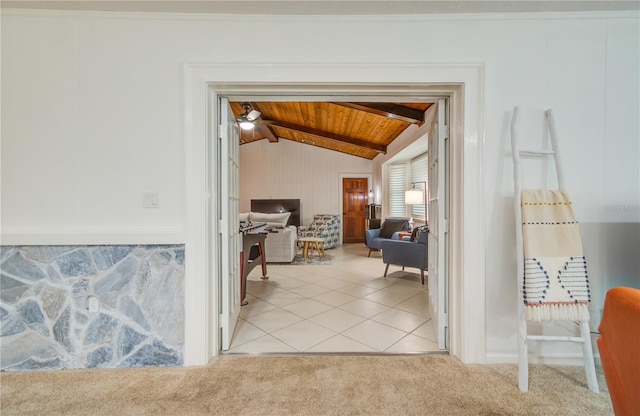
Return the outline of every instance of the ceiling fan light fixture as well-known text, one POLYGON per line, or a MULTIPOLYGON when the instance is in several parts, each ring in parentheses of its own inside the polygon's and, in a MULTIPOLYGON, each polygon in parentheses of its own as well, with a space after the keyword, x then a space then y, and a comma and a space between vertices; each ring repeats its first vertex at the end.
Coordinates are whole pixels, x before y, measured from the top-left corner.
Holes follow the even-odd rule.
POLYGON ((245 112, 238 117, 238 123, 241 129, 246 130, 252 130, 254 127, 254 120, 260 116, 260 112, 255 110, 251 110, 251 107, 249 103, 243 103, 242 105, 245 112))
POLYGON ((244 115, 241 115, 238 121, 239 127, 244 130, 251 130, 255 127, 253 121, 248 120, 244 115))

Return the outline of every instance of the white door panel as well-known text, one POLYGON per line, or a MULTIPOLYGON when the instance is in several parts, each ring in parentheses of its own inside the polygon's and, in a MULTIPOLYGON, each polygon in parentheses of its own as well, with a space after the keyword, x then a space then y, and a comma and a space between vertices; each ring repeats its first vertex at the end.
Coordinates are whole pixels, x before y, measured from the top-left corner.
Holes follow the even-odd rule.
POLYGON ((220 98, 220 104, 221 120, 219 140, 218 165, 220 170, 218 187, 220 204, 218 212, 220 213, 219 223, 220 227, 219 240, 219 258, 221 282, 220 290, 221 302, 220 322, 221 328, 221 350, 229 350, 231 341, 240 311, 240 252, 242 248, 242 237, 239 232, 239 214, 238 210, 239 198, 239 129, 227 98, 220 98))
POLYGON ((444 349, 448 348, 447 283, 448 268, 446 259, 448 247, 446 231, 447 212, 446 208, 447 199, 446 172, 445 168, 447 163, 446 146, 446 99, 439 99, 437 120, 433 125, 429 134, 428 161, 428 194, 429 199, 428 214, 429 233, 428 238, 428 285, 430 301, 430 312, 433 320, 439 349, 444 349))

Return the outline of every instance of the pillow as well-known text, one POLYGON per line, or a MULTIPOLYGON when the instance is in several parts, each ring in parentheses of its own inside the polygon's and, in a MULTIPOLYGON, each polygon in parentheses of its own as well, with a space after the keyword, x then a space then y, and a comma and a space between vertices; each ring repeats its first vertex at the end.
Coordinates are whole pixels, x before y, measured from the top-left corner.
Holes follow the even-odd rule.
POLYGON ((269 226, 286 226, 286 225, 291 214, 290 212, 280 213, 266 213, 250 212, 250 221, 258 223, 265 223, 269 226))
POLYGON ((416 239, 416 234, 418 233, 419 229, 419 227, 414 227, 409 240, 410 242, 414 242, 416 239))
POLYGON ((249 213, 240 213, 239 216, 239 221, 242 222, 249 222, 249 213))
POLYGON ((425 232, 426 230, 428 233, 428 227, 427 225, 423 225, 423 226, 414 227, 410 239, 411 242, 416 241, 417 241, 417 237, 419 237, 421 233, 425 232))
POLYGON ((395 232, 401 231, 404 224, 404 222, 400 221, 385 221, 383 224, 379 234, 380 238, 386 238, 388 239, 392 237, 395 232))
POLYGON ((412 233, 412 236, 410 241, 417 242, 424 242, 420 240, 426 238, 426 234, 428 231, 428 227, 429 226, 425 225, 424 226, 416 227, 412 233))

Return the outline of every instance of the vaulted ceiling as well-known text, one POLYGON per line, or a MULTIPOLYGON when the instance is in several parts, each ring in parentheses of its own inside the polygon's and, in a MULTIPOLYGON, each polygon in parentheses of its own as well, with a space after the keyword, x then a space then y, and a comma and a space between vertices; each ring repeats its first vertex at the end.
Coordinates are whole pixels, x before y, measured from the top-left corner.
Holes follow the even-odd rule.
POLYGON ((289 102, 271 101, 267 102, 231 102, 231 106, 236 118, 245 113, 244 103, 262 114, 255 121, 254 130, 241 130, 241 145, 247 145, 260 140, 266 140, 276 147, 281 140, 287 140, 343 153, 371 160, 379 154, 385 154, 389 145, 411 125, 421 126, 425 120, 425 111, 433 104, 425 103, 351 102, 289 102))

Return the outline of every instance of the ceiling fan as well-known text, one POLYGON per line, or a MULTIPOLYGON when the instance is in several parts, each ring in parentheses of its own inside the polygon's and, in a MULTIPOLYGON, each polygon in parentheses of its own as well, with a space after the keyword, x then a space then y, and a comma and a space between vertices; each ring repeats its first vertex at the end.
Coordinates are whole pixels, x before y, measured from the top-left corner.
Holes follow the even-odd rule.
POLYGON ((242 106, 245 112, 239 116, 237 120, 240 128, 244 130, 252 130, 255 124, 255 120, 260 117, 261 113, 255 109, 251 109, 251 105, 248 103, 243 103, 242 106))

